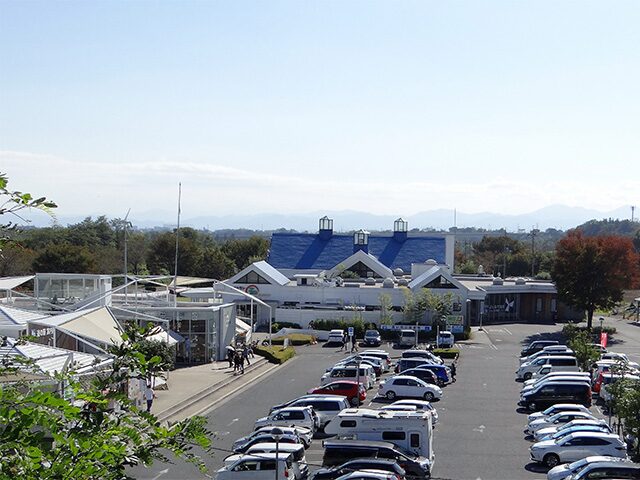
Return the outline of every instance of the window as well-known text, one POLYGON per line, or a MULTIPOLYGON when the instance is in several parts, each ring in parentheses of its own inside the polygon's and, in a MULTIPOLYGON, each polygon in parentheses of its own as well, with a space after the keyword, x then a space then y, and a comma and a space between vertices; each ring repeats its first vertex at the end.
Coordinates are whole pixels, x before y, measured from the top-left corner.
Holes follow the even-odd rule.
POLYGON ((233 470, 234 471, 253 471, 257 470, 258 461, 254 460, 252 461, 246 461, 236 466, 233 470))
POLYGON ((254 271, 251 271, 236 281, 235 283, 240 284, 270 284, 270 282, 254 271))
POLYGON ((420 446, 420 435, 416 433, 412 433, 411 435, 410 433, 410 446, 413 448, 419 448, 420 446))
POLYGON ((388 431, 382 433, 382 438, 384 441, 389 440, 389 441, 396 440, 405 440, 406 436, 404 432, 388 431))
POLYGON ((305 416, 303 412, 301 411, 292 411, 294 412, 290 412, 289 418, 293 420, 304 420, 305 418, 305 416))
POLYGON ((423 286, 423 288, 432 289, 457 289, 457 287, 443 276, 439 276, 427 284, 423 286))
POLYGON ((275 460, 265 460, 260 463, 260 470, 275 470, 276 468, 276 464, 275 460))
POLYGON ((362 262, 357 262, 357 263, 345 270, 356 274, 360 278, 381 278, 381 276, 376 273, 367 266, 362 262))
POLYGON ((345 427, 349 428, 356 427, 356 421, 354 420, 343 420, 340 424, 341 427, 345 427))
POLYGON ((601 446, 610 445, 609 441, 605 439, 594 437, 587 437, 582 439, 583 441, 583 445, 597 446, 601 446))
POLYGON ((400 378, 401 379, 396 379, 393 381, 393 385, 408 385, 409 380, 408 379, 404 379, 400 378))

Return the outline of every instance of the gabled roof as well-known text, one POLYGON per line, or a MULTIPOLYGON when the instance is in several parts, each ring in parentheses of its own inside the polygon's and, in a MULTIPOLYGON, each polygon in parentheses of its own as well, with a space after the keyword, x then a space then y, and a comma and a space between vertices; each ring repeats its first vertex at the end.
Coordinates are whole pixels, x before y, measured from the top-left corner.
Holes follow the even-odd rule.
POLYGON ((253 263, 235 275, 225 282, 233 284, 250 272, 253 271, 267 280, 271 283, 283 286, 289 283, 289 279, 275 268, 265 261, 259 261, 253 263))
POLYGON ((361 250, 359 250, 346 259, 334 266, 329 273, 332 275, 341 273, 341 270, 348 269, 359 262, 361 262, 377 274, 382 278, 393 277, 393 272, 372 255, 361 250))
POLYGON ((71 368, 76 371, 84 369, 98 363, 109 362, 110 359, 100 356, 77 352, 30 342, 19 342, 13 338, 8 338, 5 346, 0 347, 0 359, 7 357, 23 357, 34 361, 37 368, 41 371, 50 374, 57 372, 61 372, 70 359, 70 353, 73 361, 71 368))
POLYGON ((457 280, 444 268, 435 265, 411 281, 407 286, 412 290, 421 288, 440 277, 444 278, 458 289, 465 290, 467 288, 457 280))
MULTIPOLYGON (((290 233, 273 233, 271 240, 271 245, 267 261, 275 268, 327 270, 342 262, 353 254, 353 235, 335 234, 325 239, 316 234, 290 233)), ((433 258, 440 264, 446 263, 446 241, 445 237, 419 236, 409 236, 402 242, 391 236, 369 235, 368 252, 379 260, 382 264, 391 269, 401 268, 406 272, 411 272, 411 263, 420 263, 433 258)))
POLYGON ((48 314, 41 312, 35 312, 2 305, 0 308, 0 325, 26 325, 27 321, 49 316, 48 314))

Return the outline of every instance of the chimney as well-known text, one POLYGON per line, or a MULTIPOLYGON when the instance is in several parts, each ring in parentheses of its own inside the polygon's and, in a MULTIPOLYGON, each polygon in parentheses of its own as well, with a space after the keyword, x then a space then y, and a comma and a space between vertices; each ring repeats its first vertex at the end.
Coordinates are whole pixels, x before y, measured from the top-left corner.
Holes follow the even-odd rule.
POLYGON ((402 218, 398 218, 398 219, 394 221, 394 230, 393 237, 396 241, 400 242, 404 242, 407 238, 408 232, 408 222, 402 218))
POLYGON ((333 220, 324 215, 319 221, 319 238, 322 240, 328 240, 332 237, 333 231, 333 220))
POLYGON ((353 242, 354 240, 353 247, 353 252, 355 253, 360 250, 365 251, 363 252, 368 253, 369 232, 361 229, 354 233, 353 242))

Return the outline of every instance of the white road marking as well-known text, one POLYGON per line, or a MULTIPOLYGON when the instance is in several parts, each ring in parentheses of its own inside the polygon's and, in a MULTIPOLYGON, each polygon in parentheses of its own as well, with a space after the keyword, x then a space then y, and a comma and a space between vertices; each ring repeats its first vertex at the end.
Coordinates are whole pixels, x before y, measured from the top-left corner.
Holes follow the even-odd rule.
POLYGON ((230 426, 234 424, 234 423, 239 421, 239 419, 238 418, 234 418, 229 424, 226 425, 229 426, 230 426))
POLYGON ((484 425, 480 425, 472 430, 480 433, 484 433, 484 431, 486 427, 484 425))
POLYGON ((503 329, 510 335, 514 335, 506 328, 503 329))
POLYGON ((491 344, 491 347, 496 350, 498 350, 498 349, 495 345, 491 344))
POLYGON ((161 471, 155 476, 151 479, 154 480, 156 480, 160 478, 162 476, 168 473, 169 471, 169 469, 168 468, 161 471))

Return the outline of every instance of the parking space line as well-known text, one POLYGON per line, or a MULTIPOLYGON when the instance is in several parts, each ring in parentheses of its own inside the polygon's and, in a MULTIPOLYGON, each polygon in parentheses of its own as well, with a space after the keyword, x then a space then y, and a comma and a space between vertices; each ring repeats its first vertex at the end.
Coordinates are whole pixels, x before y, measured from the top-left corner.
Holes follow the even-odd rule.
POLYGON ((506 328, 503 329, 510 335, 514 335, 506 328))

